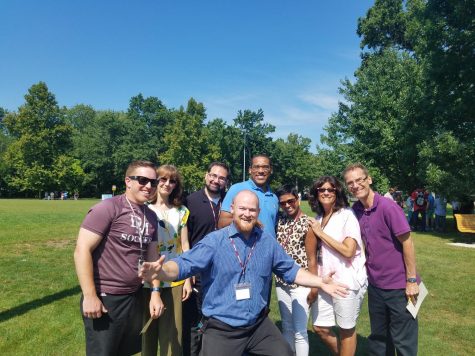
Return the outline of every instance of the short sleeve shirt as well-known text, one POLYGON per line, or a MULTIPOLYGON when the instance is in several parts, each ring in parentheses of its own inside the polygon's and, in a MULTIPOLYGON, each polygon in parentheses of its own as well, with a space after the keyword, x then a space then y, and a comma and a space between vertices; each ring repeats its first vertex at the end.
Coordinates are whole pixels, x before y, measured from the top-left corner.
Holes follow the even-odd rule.
MULTIPOLYGON (((319 268, 319 275, 324 276, 334 272, 333 278, 337 281, 346 284, 353 290, 358 290, 367 283, 367 277, 365 265, 365 257, 363 243, 361 238, 360 227, 357 219, 351 209, 343 208, 333 213, 327 224, 324 228, 324 232, 335 240, 341 243, 347 238, 353 238, 357 244, 355 255, 350 259, 343 256, 324 243, 322 241, 322 264, 319 268)), ((322 217, 317 217, 320 222, 322 217)))
MULTIPOLYGON (((277 227, 277 241, 283 248, 286 253, 301 267, 307 269, 308 265, 307 257, 305 247, 305 238, 309 228, 308 215, 303 214, 296 220, 293 219, 282 213, 279 217, 277 227)), ((276 275, 276 283, 282 285, 287 285, 284 280, 276 275)), ((297 284, 291 284, 291 288, 296 288, 297 284)))
POLYGON ((125 195, 120 195, 101 202, 91 208, 82 223, 81 227, 103 237, 100 243, 92 253, 94 282, 98 293, 123 294, 133 293, 141 287, 142 281, 138 276, 138 261, 141 255, 146 256, 147 248, 150 242, 157 241, 156 233, 157 219, 155 214, 147 206, 127 202, 125 195), (143 231, 142 240, 140 237, 142 229, 143 231))
POLYGON ((265 192, 260 188, 250 179, 244 182, 233 184, 227 193, 222 205, 221 211, 231 212, 231 205, 234 198, 240 191, 247 190, 253 191, 257 196, 259 200, 259 204, 260 212, 258 218, 264 226, 264 231, 268 232, 271 236, 276 237, 276 228, 278 208, 278 197, 268 188, 266 192, 265 192))
POLYGON ((402 243, 396 238, 411 231, 403 211, 396 203, 385 198, 375 192, 373 206, 367 209, 358 201, 352 206, 360 225, 362 238, 365 243, 366 251, 366 263, 369 283, 372 285, 382 289, 403 289, 406 285, 406 273, 403 255, 402 243))
MULTIPOLYGON (((189 214, 189 210, 184 206, 174 207, 164 212, 156 208, 152 205, 148 206, 155 212, 159 220, 158 229, 158 251, 160 255, 165 255, 167 261, 180 255, 183 251, 181 241, 181 231, 184 226, 186 226, 189 214)), ((172 282, 166 282, 160 281, 160 287, 171 287, 185 283, 184 281, 172 282)))
POLYGON ((272 273, 277 274, 288 283, 293 283, 300 268, 291 257, 287 255, 274 238, 264 231, 255 228, 248 240, 244 239, 233 224, 209 234, 190 250, 185 252, 174 260, 178 264, 179 272, 178 278, 182 279, 200 273, 201 277, 203 293, 203 302, 202 309, 203 315, 214 318, 234 327, 246 326, 254 324, 261 311, 267 304, 272 273), (236 284, 244 282, 250 283, 250 299, 236 300, 236 284), (247 265, 244 275, 236 254, 240 256, 242 263, 247 265))

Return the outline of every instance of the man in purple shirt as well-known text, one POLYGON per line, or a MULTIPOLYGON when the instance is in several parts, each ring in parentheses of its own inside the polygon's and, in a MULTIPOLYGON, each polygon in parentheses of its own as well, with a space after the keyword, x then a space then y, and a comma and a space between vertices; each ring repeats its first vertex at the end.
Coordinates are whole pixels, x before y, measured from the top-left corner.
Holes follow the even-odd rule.
POLYGON ((344 179, 348 189, 358 200, 352 207, 359 221, 361 233, 366 249, 366 263, 369 284, 368 289, 368 302, 371 328, 371 332, 368 342, 368 354, 373 355, 394 355, 396 350, 399 355, 417 355, 418 323, 406 309, 408 301, 415 303, 419 293, 418 278, 416 271, 415 252, 409 226, 402 210, 396 203, 375 193, 371 188, 372 180, 365 166, 357 163, 347 167, 343 173, 344 179))
MULTIPOLYGON (((125 194, 102 201, 90 209, 81 226, 74 255, 76 270, 82 291, 81 304, 81 311, 85 328, 87 355, 130 355, 139 352, 141 343, 140 333, 142 320, 142 281, 137 275, 139 266, 147 259, 154 260, 158 259, 157 247, 156 214, 145 205, 157 188, 157 174, 153 163, 146 161, 135 161, 130 164, 126 172, 125 182, 126 188, 125 194)), ((149 307, 152 318, 157 318, 162 314, 164 307, 159 294, 159 281, 153 281, 152 295, 149 307)))

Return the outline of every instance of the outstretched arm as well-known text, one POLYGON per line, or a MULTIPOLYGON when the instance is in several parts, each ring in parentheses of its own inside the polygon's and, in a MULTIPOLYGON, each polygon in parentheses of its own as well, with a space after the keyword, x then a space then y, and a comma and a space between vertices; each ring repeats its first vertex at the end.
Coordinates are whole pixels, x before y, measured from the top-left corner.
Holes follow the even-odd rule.
POLYGON ((348 286, 334 281, 333 280, 330 275, 323 278, 316 276, 302 268, 300 268, 298 272, 294 281, 296 284, 308 287, 316 287, 320 288, 327 293, 334 297, 340 296, 345 297, 348 293, 348 286))
POLYGON ((165 281, 174 281, 178 277, 179 269, 177 263, 173 261, 169 261, 164 264, 165 256, 161 256, 157 261, 153 262, 147 262, 143 263, 142 267, 139 271, 139 277, 150 283, 154 280, 157 279, 165 281))

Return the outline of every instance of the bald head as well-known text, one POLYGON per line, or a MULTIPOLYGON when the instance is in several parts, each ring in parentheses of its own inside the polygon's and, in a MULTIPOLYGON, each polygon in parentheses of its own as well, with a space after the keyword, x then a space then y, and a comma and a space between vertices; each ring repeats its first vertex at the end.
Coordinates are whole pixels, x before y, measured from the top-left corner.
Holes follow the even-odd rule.
POLYGON ((259 213, 259 201, 257 195, 251 191, 247 190, 243 190, 234 197, 233 202, 231 206, 231 212, 233 216, 233 220, 238 231, 242 233, 245 238, 249 238, 250 234, 252 230, 256 224, 259 213))

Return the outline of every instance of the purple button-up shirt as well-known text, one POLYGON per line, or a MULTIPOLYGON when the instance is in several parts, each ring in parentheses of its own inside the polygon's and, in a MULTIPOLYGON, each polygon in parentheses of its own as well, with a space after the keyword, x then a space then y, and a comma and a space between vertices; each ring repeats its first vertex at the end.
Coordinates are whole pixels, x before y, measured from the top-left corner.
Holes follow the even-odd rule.
POLYGON ((396 237, 411 231, 409 225, 402 209, 394 202, 375 193, 373 206, 368 209, 364 208, 361 202, 357 202, 352 206, 360 225, 362 239, 365 243, 366 251, 366 264, 369 283, 374 286, 383 289, 402 289, 406 287, 406 273, 403 255, 402 245, 396 237))

